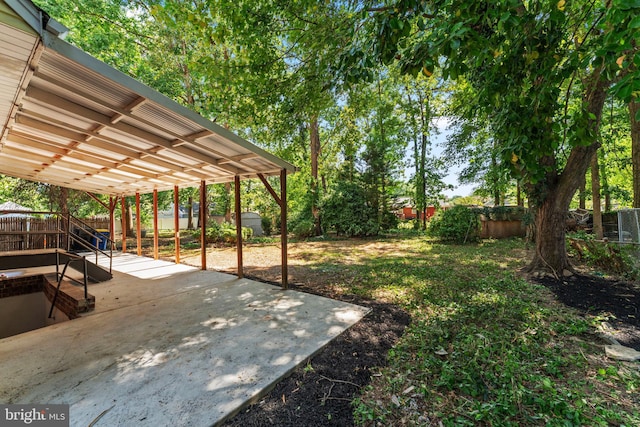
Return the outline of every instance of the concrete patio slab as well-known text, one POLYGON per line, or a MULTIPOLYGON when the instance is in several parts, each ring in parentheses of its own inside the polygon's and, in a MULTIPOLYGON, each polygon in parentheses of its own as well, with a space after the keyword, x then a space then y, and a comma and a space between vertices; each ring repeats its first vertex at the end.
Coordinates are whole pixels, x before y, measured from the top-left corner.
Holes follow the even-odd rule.
POLYGON ((70 403, 70 418, 72 426, 86 426, 95 421, 95 426, 164 425, 199 426, 214 425, 234 413, 249 401, 259 397, 281 378, 366 314, 366 308, 296 291, 283 291, 278 287, 225 274, 124 254, 114 258, 114 280, 90 286, 89 292, 96 296, 96 310, 81 318, 0 340, 0 403, 70 403))

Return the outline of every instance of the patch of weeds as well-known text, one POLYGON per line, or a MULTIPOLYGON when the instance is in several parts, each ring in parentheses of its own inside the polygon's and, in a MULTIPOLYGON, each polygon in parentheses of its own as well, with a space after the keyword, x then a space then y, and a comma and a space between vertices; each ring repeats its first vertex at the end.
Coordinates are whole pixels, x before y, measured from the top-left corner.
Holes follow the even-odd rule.
POLYGON ((279 244, 280 242, 280 238, 279 236, 273 237, 275 236, 253 236, 249 239, 247 239, 246 243, 257 244, 279 244))
POLYGON ((181 245, 181 248, 189 250, 192 249, 200 249, 200 245, 201 246, 199 241, 194 241, 190 242, 184 243, 181 245))
POLYGON ((608 242, 598 241, 594 239, 593 235, 580 235, 574 234, 567 237, 568 245, 573 255, 584 261, 592 267, 601 269, 609 273, 622 276, 630 280, 638 280, 640 277, 640 270, 639 253, 638 248, 634 245, 628 245, 615 242, 608 242))
POLYGON ((577 336, 582 334, 588 332, 590 326, 590 322, 583 318, 576 317, 571 316, 571 317, 566 319, 562 321, 555 321, 551 323, 551 329, 554 333, 562 335, 573 335, 577 336))
POLYGON ((312 365, 310 360, 308 360, 304 368, 303 367, 303 371, 306 375, 306 373, 314 372, 315 370, 312 365))
MULTIPOLYGON (((380 422, 382 423, 386 422, 386 416, 388 411, 379 405, 371 405, 362 401, 360 398, 356 398, 352 401, 354 421, 357 425, 365 425, 370 424, 373 422, 380 422)), ((368 389, 372 389, 369 385, 368 389)))
POLYGON ((472 425, 516 426, 521 425, 638 425, 637 398, 625 397, 637 392, 640 377, 636 371, 627 371, 622 375, 618 364, 603 364, 602 349, 590 340, 593 324, 554 302, 543 287, 529 283, 512 273, 525 261, 513 254, 523 250, 523 241, 493 241, 471 246, 440 245, 422 237, 411 239, 412 249, 404 256, 377 257, 358 265, 357 293, 374 295, 386 292, 411 311, 413 320, 402 339, 389 354, 389 365, 354 402, 354 417, 358 425, 429 424, 426 419, 445 426, 472 425))

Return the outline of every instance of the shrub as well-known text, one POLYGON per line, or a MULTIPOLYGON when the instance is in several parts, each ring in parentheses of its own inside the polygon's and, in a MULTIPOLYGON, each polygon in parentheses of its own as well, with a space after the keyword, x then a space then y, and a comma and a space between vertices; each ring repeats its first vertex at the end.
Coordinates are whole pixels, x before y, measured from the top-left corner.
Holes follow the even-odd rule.
POLYGON ((356 236, 366 236, 378 234, 381 225, 378 223, 376 210, 369 205, 367 201, 364 189, 358 185, 350 182, 339 182, 323 203, 321 209, 322 214, 321 216, 324 230, 333 229, 339 234, 344 234, 351 237, 356 236))
POLYGON ((480 223, 477 213, 465 206, 454 206, 453 208, 438 212, 432 219, 429 224, 429 233, 433 236, 445 241, 451 241, 457 243, 464 243, 472 241, 477 241, 479 237, 479 227, 480 223))
POLYGON ((385 211, 382 215, 382 217, 380 227, 383 230, 389 230, 398 228, 399 221, 397 216, 392 212, 388 211, 385 211))
POLYGON ((299 238, 307 238, 315 236, 315 229, 313 221, 309 220, 299 220, 293 229, 293 234, 299 238))
POLYGON ((265 236, 269 236, 271 235, 273 230, 273 226, 271 218, 264 216, 262 217, 261 218, 261 223, 263 232, 265 236))
POLYGON ((640 277, 640 269, 639 252, 638 248, 633 245, 620 244, 616 242, 609 242, 597 241, 593 235, 582 232, 577 232, 567 235, 568 246, 573 253, 593 267, 600 268, 607 272, 614 274, 621 275, 631 280, 638 280, 640 277))
POLYGON ((400 230, 413 230, 419 228, 415 226, 415 221, 411 220, 403 220, 405 221, 400 221, 397 227, 400 230))
POLYGON ((505 220, 514 221, 521 220, 526 221, 529 216, 531 215, 529 210, 520 206, 495 206, 493 207, 473 208, 474 211, 482 216, 484 220, 505 220))
MULTIPOLYGON (((316 234, 314 219, 311 212, 311 205, 304 205, 299 211, 293 213, 287 227, 294 235, 300 238, 305 238, 315 236, 316 234)), ((277 219, 279 225, 280 216, 277 219)))
POLYGON ((247 240, 252 238, 253 236, 253 229, 249 227, 242 227, 242 232, 243 240, 247 240))
MULTIPOLYGON (((236 225, 226 222, 219 224, 216 222, 212 222, 207 226, 206 237, 207 243, 225 243, 234 244, 237 242, 236 225)), ((253 235, 253 229, 246 227, 242 227, 242 234, 243 240, 250 239, 253 235)), ((200 230, 196 230, 192 233, 194 238, 198 238, 200 235, 200 230)))

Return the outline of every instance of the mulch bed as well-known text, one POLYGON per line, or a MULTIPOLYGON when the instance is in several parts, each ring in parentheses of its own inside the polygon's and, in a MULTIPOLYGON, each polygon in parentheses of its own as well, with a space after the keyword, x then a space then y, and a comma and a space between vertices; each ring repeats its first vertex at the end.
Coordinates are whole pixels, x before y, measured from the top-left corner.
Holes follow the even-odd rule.
MULTIPOLYGON (((277 426, 349 426, 354 425, 351 402, 352 398, 359 394, 361 388, 368 384, 377 367, 385 366, 387 352, 400 338, 405 328, 410 322, 410 316, 400 308, 392 304, 377 302, 353 296, 339 296, 339 300, 371 308, 371 312, 359 322, 332 341, 303 366, 299 367, 288 377, 279 382, 271 392, 257 403, 248 407, 222 425, 244 427, 272 425, 277 426)), ((293 289, 321 295, 321 290, 307 288, 297 285, 290 285, 293 289)), ((337 295, 324 295, 335 299, 337 295)))
POLYGON ((570 277, 559 280, 552 277, 531 278, 532 281, 543 285, 552 291, 560 302, 577 310, 586 316, 600 316, 609 323, 615 331, 614 338, 623 345, 640 351, 640 286, 632 282, 601 277, 593 275, 576 274, 570 277))

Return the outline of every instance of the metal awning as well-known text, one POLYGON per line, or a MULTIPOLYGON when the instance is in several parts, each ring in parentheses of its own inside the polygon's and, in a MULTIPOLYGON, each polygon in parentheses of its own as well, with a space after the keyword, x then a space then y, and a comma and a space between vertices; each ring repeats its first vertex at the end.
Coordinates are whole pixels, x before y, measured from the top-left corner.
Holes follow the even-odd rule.
POLYGON ((76 48, 58 36, 67 30, 46 16, 28 0, 0 0, 0 143, 0 173, 20 178, 103 194, 127 195, 199 185, 203 181, 214 183, 234 181, 236 176, 241 179, 295 172, 295 167, 76 48))

